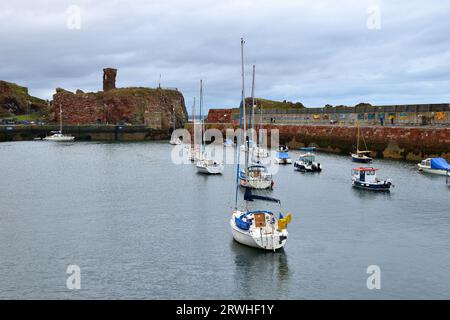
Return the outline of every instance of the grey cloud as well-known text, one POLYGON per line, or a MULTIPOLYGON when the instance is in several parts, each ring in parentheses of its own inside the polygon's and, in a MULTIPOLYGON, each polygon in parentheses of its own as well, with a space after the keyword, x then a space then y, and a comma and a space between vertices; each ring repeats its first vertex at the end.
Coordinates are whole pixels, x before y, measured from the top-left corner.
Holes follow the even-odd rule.
POLYGON ((444 1, 403 1, 351 0, 340 1, 324 0, 284 1, 250 0, 191 1, 171 0, 97 1, 83 0, 61 1, 51 0, 19 1, 0 4, 0 78, 28 86, 33 94, 49 98, 56 87, 94 91, 101 90, 102 68, 108 66, 119 68, 118 86, 156 86, 161 73, 163 86, 177 87, 182 90, 189 107, 194 95, 198 95, 198 82, 201 77, 205 80, 205 101, 209 107, 229 107, 238 105, 240 96, 240 37, 244 36, 246 40, 247 89, 249 90, 251 65, 257 65, 257 95, 269 99, 301 101, 308 106, 354 104, 363 101, 375 104, 449 102, 450 45, 447 39, 450 29, 448 15, 450 4, 444 1), (82 23, 80 31, 66 29, 66 10, 70 5, 80 5, 82 23), (367 30, 367 7, 375 4, 381 8, 382 30, 367 30))

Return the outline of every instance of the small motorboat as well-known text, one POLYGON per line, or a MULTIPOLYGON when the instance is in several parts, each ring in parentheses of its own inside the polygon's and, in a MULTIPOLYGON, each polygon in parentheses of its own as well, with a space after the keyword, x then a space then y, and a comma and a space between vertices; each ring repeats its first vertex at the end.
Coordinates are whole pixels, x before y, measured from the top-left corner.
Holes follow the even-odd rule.
POLYGON ((248 166, 247 171, 241 170, 239 176, 239 183, 241 187, 255 189, 266 189, 273 188, 274 183, 273 181, 272 174, 268 172, 268 170, 265 166, 259 164, 248 166))
POLYGON ((299 159, 294 163, 294 166, 295 170, 302 172, 321 172, 322 170, 320 163, 317 163, 315 159, 315 155, 313 153, 309 152, 308 153, 300 155, 299 159))
POLYGON ((447 175, 449 170, 450 170, 450 166, 444 158, 427 158, 429 159, 422 160, 418 165, 419 171, 422 172, 433 174, 443 175, 447 175))
POLYGON ((352 160, 353 162, 362 163, 371 163, 373 160, 374 159, 367 155, 370 155, 371 151, 359 151, 359 150, 355 152, 357 153, 351 154, 352 160))
POLYGON ((393 185, 390 179, 382 180, 378 179, 376 173, 379 170, 371 167, 360 167, 352 169, 352 186, 356 188, 368 190, 379 191, 389 191, 391 186, 393 185))
POLYGON ((289 156, 288 152, 282 152, 278 151, 274 159, 274 163, 277 164, 281 164, 283 165, 288 164, 292 164, 292 160, 289 156))

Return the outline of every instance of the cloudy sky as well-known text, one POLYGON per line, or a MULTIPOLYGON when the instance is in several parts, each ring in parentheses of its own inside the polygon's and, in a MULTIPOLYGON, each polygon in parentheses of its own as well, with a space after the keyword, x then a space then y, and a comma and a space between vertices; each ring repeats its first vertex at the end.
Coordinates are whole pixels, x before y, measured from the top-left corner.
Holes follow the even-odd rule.
POLYGON ((279 0, 275 1, 259 0, 73 0, 69 1, 53 0, 3 0, 0 4, 0 79, 15 82, 30 88, 30 94, 50 99, 56 86, 72 90, 97 91, 102 89, 102 67, 118 67, 117 86, 157 86, 160 73, 163 86, 179 88, 185 95, 187 107, 198 92, 199 78, 205 81, 205 101, 208 107, 229 107, 238 105, 240 97, 240 38, 245 37, 246 86, 250 89, 252 64, 256 64, 256 96, 270 99, 300 101, 309 107, 341 104, 354 105, 360 102, 379 104, 428 103, 450 102, 450 1, 396 0, 279 0))

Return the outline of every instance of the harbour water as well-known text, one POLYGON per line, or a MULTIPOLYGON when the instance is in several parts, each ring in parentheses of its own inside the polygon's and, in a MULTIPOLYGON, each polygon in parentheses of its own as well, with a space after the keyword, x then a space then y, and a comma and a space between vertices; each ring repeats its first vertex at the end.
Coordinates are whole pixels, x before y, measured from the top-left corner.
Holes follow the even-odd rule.
MULTIPOLYGON (((319 174, 304 174, 293 171, 293 165, 282 167, 275 176, 275 189, 270 194, 281 199, 285 210, 292 212, 294 218, 289 227, 290 237, 284 250, 276 253, 258 251, 235 243, 230 233, 229 220, 234 202, 235 166, 226 166, 223 176, 197 175, 195 165, 174 165, 170 159, 171 146, 166 142, 120 143, 81 142, 63 144, 33 141, 1 143, 0 151, 0 298, 117 299, 339 299, 449 298, 450 294, 450 189, 445 184, 445 178, 418 174, 415 163, 384 160, 376 160, 374 166, 381 168, 379 176, 392 178, 395 188, 388 194, 352 189, 350 181, 351 168, 356 165, 346 156, 318 153, 318 161, 322 163, 323 172, 319 174), (81 290, 68 290, 66 286, 68 265, 78 265, 81 269, 81 290), (381 290, 369 290, 366 285, 368 265, 378 265, 381 270, 381 290)), ((295 157, 300 153, 293 151, 290 156, 295 157)))

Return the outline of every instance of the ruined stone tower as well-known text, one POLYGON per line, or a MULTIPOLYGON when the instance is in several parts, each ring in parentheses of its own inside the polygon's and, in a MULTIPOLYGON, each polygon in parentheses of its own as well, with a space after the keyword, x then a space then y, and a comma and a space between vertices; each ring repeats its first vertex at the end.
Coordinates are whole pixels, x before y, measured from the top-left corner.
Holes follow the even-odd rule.
POLYGON ((115 83, 116 81, 117 69, 111 68, 104 68, 103 71, 104 71, 103 78, 103 91, 105 92, 116 88, 115 83))

